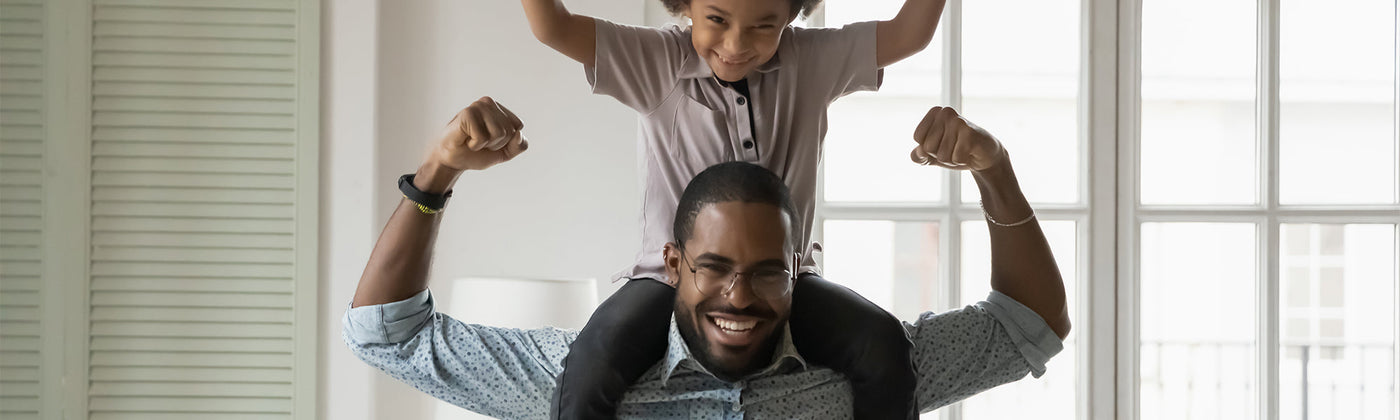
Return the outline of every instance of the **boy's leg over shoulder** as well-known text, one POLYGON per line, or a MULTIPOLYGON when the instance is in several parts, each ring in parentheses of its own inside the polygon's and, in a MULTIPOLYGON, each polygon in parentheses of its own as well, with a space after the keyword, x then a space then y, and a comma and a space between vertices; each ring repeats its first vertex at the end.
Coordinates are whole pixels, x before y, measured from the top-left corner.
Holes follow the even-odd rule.
POLYGON ((664 356, 676 289, 659 281, 644 278, 630 280, 597 308, 572 345, 563 362, 563 368, 551 407, 551 419, 594 419, 615 417, 618 404, 626 390, 653 365, 664 356))
POLYGON ((912 358, 912 344, 899 320, 888 312, 849 289, 812 274, 804 274, 799 277, 794 290, 790 324, 795 345, 802 356, 813 363, 829 367, 845 375, 851 381, 854 399, 854 418, 859 419, 911 419, 917 417, 914 395, 916 380, 912 358))

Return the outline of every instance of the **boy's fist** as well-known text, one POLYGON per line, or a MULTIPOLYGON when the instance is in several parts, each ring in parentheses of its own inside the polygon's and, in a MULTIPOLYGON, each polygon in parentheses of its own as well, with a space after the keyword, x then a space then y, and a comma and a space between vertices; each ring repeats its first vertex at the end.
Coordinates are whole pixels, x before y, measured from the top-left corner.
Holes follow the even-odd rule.
POLYGON ((483 97, 458 112, 446 127, 430 158, 443 166, 460 171, 471 170, 482 170, 510 160, 522 153, 528 148, 528 143, 521 134, 523 123, 515 114, 489 97, 483 97))
POLYGON ((982 171, 992 167, 1007 159, 1007 154, 999 141, 986 131, 963 118, 953 108, 943 107, 933 107, 919 124, 914 133, 914 141, 919 144, 911 151, 911 160, 922 165, 936 165, 951 169, 962 170, 982 171))

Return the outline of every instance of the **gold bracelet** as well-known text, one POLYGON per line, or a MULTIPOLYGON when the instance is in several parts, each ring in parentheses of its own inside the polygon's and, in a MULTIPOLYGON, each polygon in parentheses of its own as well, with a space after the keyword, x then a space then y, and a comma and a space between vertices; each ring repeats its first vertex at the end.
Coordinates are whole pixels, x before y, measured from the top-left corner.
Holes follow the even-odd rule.
POLYGON ((1019 221, 1012 223, 1003 223, 998 221, 988 213, 983 203, 979 201, 979 206, 981 206, 985 217, 987 221, 994 225, 1002 227, 1014 227, 1024 225, 1034 220, 1036 216, 1033 210, 1029 216, 1019 221))

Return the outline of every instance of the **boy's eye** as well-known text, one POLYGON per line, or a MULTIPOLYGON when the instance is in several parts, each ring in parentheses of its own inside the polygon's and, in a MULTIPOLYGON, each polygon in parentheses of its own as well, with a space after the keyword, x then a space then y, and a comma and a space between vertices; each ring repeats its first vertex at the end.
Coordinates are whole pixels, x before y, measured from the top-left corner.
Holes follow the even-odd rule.
POLYGON ((707 16, 707 19, 718 24, 724 24, 725 20, 721 17, 714 15, 709 15, 711 16, 707 16))

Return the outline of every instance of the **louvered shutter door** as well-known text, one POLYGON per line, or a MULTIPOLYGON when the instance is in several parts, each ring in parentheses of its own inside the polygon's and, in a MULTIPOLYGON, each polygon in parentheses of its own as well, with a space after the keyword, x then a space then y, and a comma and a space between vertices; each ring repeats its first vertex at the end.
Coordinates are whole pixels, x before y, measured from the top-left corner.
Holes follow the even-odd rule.
POLYGON ((5 0, 0 3, 0 419, 33 419, 39 417, 40 361, 41 332, 39 319, 42 224, 42 114, 44 98, 43 9, 42 0, 19 1, 5 0))
POLYGON ((298 142, 317 142, 297 125, 302 102, 318 99, 298 97, 298 5, 310 3, 293 0, 243 0, 232 2, 189 0, 95 0, 93 9, 92 102, 92 200, 89 412, 92 419, 291 418, 296 362, 300 358, 295 333, 297 223, 315 223, 298 219, 298 177, 316 174, 299 172, 298 142))

